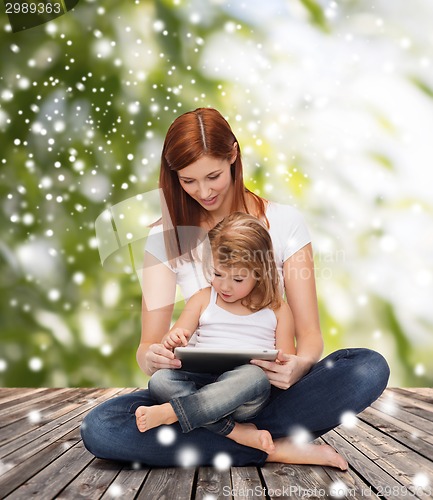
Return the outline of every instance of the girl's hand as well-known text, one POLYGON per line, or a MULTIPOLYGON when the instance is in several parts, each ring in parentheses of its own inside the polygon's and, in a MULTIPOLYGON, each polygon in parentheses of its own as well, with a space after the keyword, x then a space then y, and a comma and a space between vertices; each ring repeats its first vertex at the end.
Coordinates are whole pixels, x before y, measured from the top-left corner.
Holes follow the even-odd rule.
POLYGON ((180 346, 186 346, 190 337, 191 337, 191 333, 189 330, 182 328, 175 328, 167 334, 163 340, 163 344, 166 349, 173 349, 180 346))
POLYGON ((294 355, 283 354, 281 350, 279 350, 276 361, 272 362, 261 360, 251 360, 251 363, 261 367, 265 372, 271 384, 278 388, 286 390, 300 380, 303 376, 307 374, 311 367, 311 362, 301 357, 294 355))
POLYGON ((165 368, 176 369, 181 368, 181 361, 175 358, 173 352, 165 347, 161 344, 151 344, 148 349, 145 355, 145 360, 147 371, 151 374, 155 373, 157 370, 165 368))

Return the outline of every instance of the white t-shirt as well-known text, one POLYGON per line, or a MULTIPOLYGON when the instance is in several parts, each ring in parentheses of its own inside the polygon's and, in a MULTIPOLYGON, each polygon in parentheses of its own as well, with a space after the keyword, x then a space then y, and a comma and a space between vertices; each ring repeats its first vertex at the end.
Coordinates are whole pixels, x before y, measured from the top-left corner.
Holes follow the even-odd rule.
MULTIPOLYGON (((308 230, 301 214, 294 207, 273 202, 267 202, 266 216, 269 222, 269 231, 273 244, 276 263, 280 278, 281 287, 284 282, 283 277, 283 265, 286 260, 311 241, 308 230)), ((184 262, 174 268, 169 262, 165 249, 162 231, 162 224, 151 229, 146 246, 146 250, 166 265, 176 273, 176 281, 186 301, 200 289, 210 286, 203 273, 201 262, 184 262)))

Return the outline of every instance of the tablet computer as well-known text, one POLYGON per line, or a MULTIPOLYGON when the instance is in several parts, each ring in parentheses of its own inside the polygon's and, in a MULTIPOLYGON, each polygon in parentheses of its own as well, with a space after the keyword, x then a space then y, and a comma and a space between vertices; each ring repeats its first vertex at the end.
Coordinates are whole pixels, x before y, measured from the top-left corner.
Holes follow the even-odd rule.
POLYGON ((230 370, 240 365, 248 363, 253 359, 258 359, 270 361, 275 361, 278 353, 277 349, 235 349, 213 348, 190 347, 177 347, 174 351, 175 357, 181 360, 183 370, 195 372, 220 373, 230 370))

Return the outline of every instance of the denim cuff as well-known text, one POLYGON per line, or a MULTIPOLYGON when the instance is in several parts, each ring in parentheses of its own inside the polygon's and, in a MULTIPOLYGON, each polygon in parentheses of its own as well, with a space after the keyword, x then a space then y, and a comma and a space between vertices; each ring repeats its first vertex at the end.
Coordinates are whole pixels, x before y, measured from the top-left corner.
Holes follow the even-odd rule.
POLYGON ((179 398, 174 398, 169 401, 177 417, 183 433, 187 433, 192 431, 193 427, 191 426, 187 417, 183 410, 183 408, 178 399, 179 398))

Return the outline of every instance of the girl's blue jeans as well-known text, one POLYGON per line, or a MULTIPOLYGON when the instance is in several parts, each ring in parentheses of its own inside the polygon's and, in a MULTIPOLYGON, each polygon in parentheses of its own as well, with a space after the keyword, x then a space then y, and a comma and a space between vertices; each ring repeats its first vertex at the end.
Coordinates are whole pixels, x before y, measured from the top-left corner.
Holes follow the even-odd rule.
POLYGON ((180 370, 163 369, 156 372, 152 377, 148 385, 151 397, 155 398, 159 403, 169 402, 175 412, 183 432, 189 432, 200 427, 204 427, 211 431, 225 436, 232 431, 236 422, 241 422, 253 418, 263 407, 269 398, 271 389, 270 383, 263 370, 257 366, 246 364, 221 374, 201 373, 196 373, 180 370))
MULTIPOLYGON (((379 397, 386 387, 389 376, 389 367, 384 358, 377 352, 362 348, 340 350, 331 354, 313 366, 309 373, 286 391, 272 387, 269 403, 251 421, 260 429, 268 429, 275 439, 287 436, 295 429, 303 429, 309 432, 314 439, 340 424, 342 415, 346 412, 359 413, 379 397)), ((134 463, 140 462, 149 466, 171 467, 180 465, 180 457, 184 451, 195 451, 197 465, 212 465, 218 453, 228 453, 234 466, 263 465, 267 457, 265 452, 238 444, 232 440, 203 428, 199 428, 185 434, 178 423, 170 426, 175 433, 175 441, 165 444, 158 439, 158 427, 141 434, 136 425, 135 411, 139 406, 159 404, 151 395, 147 389, 134 393, 114 398, 99 405, 84 418, 81 433, 86 448, 97 457, 134 463)))

